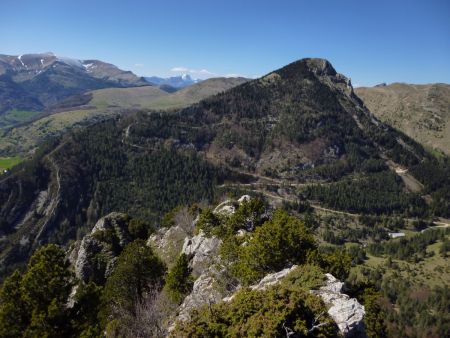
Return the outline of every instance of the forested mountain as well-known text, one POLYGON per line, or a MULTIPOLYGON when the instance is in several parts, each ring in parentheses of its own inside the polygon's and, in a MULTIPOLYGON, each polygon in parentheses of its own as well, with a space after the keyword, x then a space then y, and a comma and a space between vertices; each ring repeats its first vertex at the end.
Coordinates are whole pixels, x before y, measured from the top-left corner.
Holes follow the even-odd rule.
MULTIPOLYGON (((365 194, 380 194, 376 207, 369 203, 362 210, 375 213, 403 213, 408 216, 428 213, 424 200, 414 193, 406 193, 401 179, 393 178, 386 161, 411 169, 425 186, 426 194, 436 194, 433 211, 438 215, 448 212, 448 185, 433 185, 433 173, 439 170, 445 171, 445 164, 440 165, 417 144, 406 136, 383 124, 370 113, 355 94, 349 80, 335 71, 328 61, 320 59, 303 59, 256 80, 248 82, 174 113, 140 113, 71 133, 42 147, 31 161, 26 162, 2 178, 0 185, 1 231, 5 236, 2 245, 3 268, 9 266, 8 260, 19 261, 26 258, 35 248, 48 241, 63 243, 75 237, 79 227, 89 227, 101 216, 113 211, 123 211, 155 222, 162 213, 181 203, 212 198, 217 181, 232 177, 230 173, 246 173, 268 176, 290 183, 306 182, 337 181, 346 178, 377 175, 377 189, 352 187, 365 194)), ((311 187, 303 193, 309 198, 327 203, 334 194, 341 198, 338 188, 334 193, 329 185, 327 190, 311 187)), ((366 200, 352 201, 353 193, 348 193, 349 200, 342 200, 338 206, 343 209, 366 200)))
MULTIPOLYGON (((0 136, 0 156, 8 156, 25 155, 34 149, 43 141, 51 136, 58 135, 75 126, 85 126, 120 114, 152 109, 171 110, 183 108, 210 96, 234 87, 247 81, 243 78, 212 78, 171 93, 170 89, 150 85, 121 88, 114 87, 94 90, 81 94, 69 96, 52 107, 52 111, 36 117, 37 113, 14 110, 0 118, 0 136)), ((24 91, 21 91, 22 103, 35 103, 39 106, 39 102, 27 97, 24 91)), ((20 90, 11 85, 4 90, 20 90)))
POLYGON ((361 335, 382 336, 440 335, 446 331, 447 314, 441 310, 449 299, 443 264, 448 250, 448 230, 426 228, 434 223, 443 226, 436 217, 449 217, 450 192, 449 159, 443 156, 437 158, 407 136, 378 120, 355 94, 350 82, 323 59, 302 59, 254 81, 248 81, 182 109, 167 111, 131 111, 83 128, 76 129, 43 143, 31 158, 0 177, 0 241, 1 277, 7 277, 0 291, 0 334, 7 336, 33 335, 98 336, 154 336, 195 337, 235 335, 280 336, 289 330, 311 336, 361 335), (414 297, 422 287, 420 277, 437 279, 436 271, 444 275, 443 289, 429 286, 420 301, 414 297), (433 259, 435 271, 412 270, 416 280, 410 281, 410 264, 433 259), (401 231, 405 228, 417 234, 412 238, 388 241, 390 231, 401 231), (324 313, 329 301, 328 288, 332 288, 334 305, 353 309, 324 313), (238 196, 244 192, 253 195, 227 200, 210 210, 209 206, 226 196, 238 196), (387 267, 365 264, 381 256, 388 256, 387 267), (405 292, 393 281, 404 279, 413 291, 405 292), (342 285, 335 277, 347 281, 347 291, 353 298, 341 294, 342 285), (434 257, 429 248, 440 244, 440 258, 434 257), (213 305, 227 295, 232 298, 213 305), (52 243, 67 249, 65 253, 52 243))
MULTIPOLYGON (((48 140, 27 160, 0 177, 0 253, 2 278, 8 276, 0 292, 3 303, 0 307, 0 332, 10 336, 22 331, 30 335, 57 334, 98 336, 107 331, 109 337, 170 334, 183 337, 224 336, 240 332, 250 335, 280 336, 292 328, 307 335, 333 337, 338 333, 361 332, 364 312, 360 304, 353 303, 352 327, 326 315, 319 290, 312 296, 309 290, 325 284, 324 273, 332 273, 328 280, 349 278, 349 292, 366 306, 366 332, 372 337, 418 329, 423 336, 431 332, 423 322, 413 323, 402 316, 423 316, 423 309, 410 310, 413 294, 401 293, 396 285, 387 284, 392 272, 362 266, 357 276, 349 276, 351 265, 364 264, 367 255, 391 255, 394 259, 419 261, 428 258, 427 247, 448 238, 446 230, 431 230, 396 244, 385 243, 389 231, 408 227, 423 231, 440 217, 450 217, 450 163, 447 157, 435 157, 409 137, 378 120, 356 95, 349 80, 324 59, 302 59, 256 80, 246 82, 185 108, 168 111, 131 111, 48 140), (185 321, 169 329, 169 325, 206 297, 201 290, 212 290, 212 284, 220 286, 214 302, 227 295, 236 295, 226 302, 201 308, 185 321), (249 286, 265 277, 277 279, 280 284, 269 289, 245 288, 235 294, 238 285, 249 286), (237 200, 227 200, 213 209, 208 208, 226 194, 235 196, 242 192, 252 193, 237 200), (381 303, 380 298, 401 308, 400 314, 381 303), (64 252, 49 243, 55 243, 66 249, 72 265, 66 261, 64 252), (77 282, 79 289, 75 298, 68 293, 77 282), (238 308, 246 308, 242 318, 235 315, 238 308), (347 248, 336 247, 347 242, 358 245, 347 248), (213 259, 204 264, 196 255, 213 259), (272 275, 283 271, 283 281, 272 275), (227 267, 217 271, 217 262, 227 267), (259 307, 265 311, 262 318, 258 312, 259 307), (24 271, 11 273, 17 267, 24 271), (384 322, 388 313, 389 325, 384 322)), ((447 313, 437 311, 426 314, 426 320, 433 323, 433 334, 445 333, 447 313)), ((435 302, 436 309, 445 306, 447 289, 430 289, 421 305, 443 294, 442 301, 435 302)))

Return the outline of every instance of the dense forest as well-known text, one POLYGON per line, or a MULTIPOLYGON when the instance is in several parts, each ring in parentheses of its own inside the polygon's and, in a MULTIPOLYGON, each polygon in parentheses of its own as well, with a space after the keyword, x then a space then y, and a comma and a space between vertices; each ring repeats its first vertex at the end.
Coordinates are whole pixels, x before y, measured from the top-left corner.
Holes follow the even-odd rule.
POLYGON ((2 266, 2 270, 28 256, 29 252, 38 246, 39 242, 29 242, 16 247, 23 236, 28 236, 30 231, 38 233, 37 224, 45 228, 39 240, 45 238, 44 242, 64 244, 86 233, 99 218, 113 211, 122 211, 157 225, 160 218, 164 213, 181 204, 212 200, 216 186, 224 175, 224 171, 216 168, 201 158, 193 151, 178 149, 164 145, 137 151, 122 142, 122 130, 114 119, 91 127, 78 131, 41 149, 33 158, 14 169, 1 185, 0 196, 3 205, 0 215, 1 233, 9 235, 8 241, 2 241, 3 255, 7 255, 7 260, 2 266), (30 214, 29 223, 21 224, 22 220, 20 214, 26 213, 38 201, 42 191, 50 187, 50 193, 55 193, 57 183, 60 187, 54 198, 59 200, 58 207, 47 222, 45 211, 37 211, 30 214), (55 166, 59 175, 55 178, 55 166), (56 146, 57 152, 50 150, 56 146))
POLYGON ((418 216, 422 217, 426 215, 426 205, 423 199, 418 195, 406 193, 401 179, 395 174, 390 171, 385 171, 352 180, 343 180, 337 183, 325 185, 316 185, 308 187, 305 192, 305 198, 312 200, 319 200, 329 207, 341 210, 347 210, 351 212, 367 214, 388 214, 399 213, 408 216, 418 216))

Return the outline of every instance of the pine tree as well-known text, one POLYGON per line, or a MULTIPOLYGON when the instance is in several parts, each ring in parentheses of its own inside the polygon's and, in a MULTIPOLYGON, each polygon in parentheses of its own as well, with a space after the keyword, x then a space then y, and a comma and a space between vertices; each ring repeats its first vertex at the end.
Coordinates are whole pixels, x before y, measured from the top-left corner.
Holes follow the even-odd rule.
POLYGON ((107 316, 116 316, 122 313, 128 313, 132 315, 136 304, 142 301, 146 293, 160 284, 166 268, 164 264, 148 245, 142 240, 136 240, 125 247, 118 260, 113 272, 109 277, 106 283, 104 291, 104 299, 106 307, 107 316))
POLYGON ((188 256, 183 253, 178 258, 175 264, 167 276, 166 281, 165 288, 172 300, 177 303, 181 303, 186 294, 190 292, 192 288, 193 283, 191 275, 192 270, 189 266, 189 261, 188 256))
POLYGON ((364 322, 367 336, 369 338, 382 338, 387 336, 386 327, 384 320, 386 314, 382 309, 379 303, 379 294, 375 292, 370 292, 370 290, 366 294, 364 298, 365 312, 364 322))
POLYGON ((6 279, 0 293, 1 302, 0 309, 0 337, 18 337, 22 336, 39 337, 57 337, 66 335, 70 329, 66 305, 72 286, 72 280, 73 276, 69 269, 69 264, 66 260, 64 251, 55 245, 48 245, 41 248, 31 257, 25 273, 21 276, 19 272, 14 273, 6 279))
POLYGON ((22 279, 22 277, 19 271, 15 271, 12 275, 6 278, 0 291, 0 337, 10 338, 20 337, 22 333, 26 328, 30 319, 27 307, 22 298, 20 286, 22 279))

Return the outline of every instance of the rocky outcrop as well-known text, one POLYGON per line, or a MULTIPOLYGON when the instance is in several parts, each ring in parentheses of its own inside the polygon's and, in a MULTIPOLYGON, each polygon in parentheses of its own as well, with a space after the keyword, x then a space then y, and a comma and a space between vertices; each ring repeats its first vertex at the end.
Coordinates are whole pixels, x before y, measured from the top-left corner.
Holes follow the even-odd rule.
POLYGON ((219 247, 221 243, 221 240, 215 236, 211 237, 207 237, 202 230, 198 235, 191 237, 193 238, 186 237, 184 241, 183 247, 181 252, 192 258, 191 259, 190 262, 192 270, 192 274, 197 277, 206 271, 212 264, 218 260, 219 247))
POLYGON ((311 292, 321 297, 324 302, 329 306, 328 314, 333 318, 344 337, 365 337, 365 333, 363 321, 365 313, 364 306, 359 303, 355 298, 351 298, 347 295, 342 293, 342 290, 344 283, 338 280, 330 274, 326 274, 327 279, 327 283, 318 290, 312 290, 311 292))
POLYGON ((148 238, 147 244, 153 248, 161 258, 167 266, 170 269, 176 261, 180 254, 185 240, 193 235, 194 229, 199 217, 195 217, 192 212, 185 208, 181 208, 172 215, 173 226, 160 228, 148 238))
POLYGON ((162 228, 157 231, 148 239, 147 244, 148 245, 155 249, 155 250, 169 268, 174 264, 176 260, 179 255, 185 241, 188 235, 188 231, 184 228, 180 226, 173 226, 169 228, 162 228))
MULTIPOLYGON (((192 269, 192 275, 197 278, 194 283, 192 291, 184 300, 178 310, 178 314, 174 322, 178 320, 185 321, 190 319, 190 312, 194 309, 206 304, 212 304, 221 301, 228 293, 222 279, 222 271, 216 269, 220 269, 219 260, 219 251, 221 240, 215 236, 211 237, 207 237, 202 230, 200 233, 192 237, 186 237, 181 252, 190 257, 190 265, 192 269)), ((174 325, 170 327, 173 329, 174 325)))
POLYGON ((250 286, 251 289, 256 290, 263 290, 270 286, 277 284, 285 277, 291 272, 297 268, 299 266, 295 265, 294 264, 291 268, 287 268, 277 272, 266 275, 263 279, 261 279, 259 283, 254 285, 250 286))
POLYGON ((244 203, 250 201, 251 197, 248 195, 242 195, 237 201, 231 200, 226 200, 222 202, 215 207, 213 211, 216 214, 220 215, 229 216, 235 213, 238 207, 244 203))
POLYGON ((180 321, 185 321, 190 319, 190 312, 194 309, 198 308, 203 305, 208 304, 213 304, 217 303, 223 299, 224 295, 224 290, 220 288, 219 283, 217 279, 217 275, 211 270, 199 276, 194 283, 193 288, 190 294, 186 297, 181 305, 180 304, 178 315, 176 319, 180 321))
POLYGON ((92 280, 99 284, 103 283, 111 272, 113 268, 118 256, 125 245, 129 243, 131 239, 127 229, 129 218, 126 214, 114 212, 98 220, 91 232, 82 239, 81 243, 77 249, 76 255, 71 255, 75 261, 74 265, 77 278, 84 282, 92 280))
MULTIPOLYGON (((287 268, 282 270, 278 272, 272 273, 267 275, 263 278, 256 284, 250 286, 250 289, 255 290, 265 290, 267 287, 275 285, 281 282, 281 280, 287 276, 287 275, 298 267, 297 265, 293 265, 291 268, 287 268)), ((234 293, 230 296, 226 297, 222 299, 223 301, 227 302, 231 301, 234 297, 236 293, 241 287, 241 285, 237 286, 234 293)))
MULTIPOLYGON (((341 292, 344 284, 330 274, 326 274, 327 283, 318 290, 311 290, 310 292, 320 297, 328 307, 328 313, 335 322, 344 337, 366 337, 364 328, 363 319, 365 314, 364 307, 355 299, 341 292)), ((235 286, 233 290, 226 290, 220 287, 220 274, 212 269, 208 269, 195 282, 191 294, 187 296, 180 307, 176 320, 186 321, 190 319, 190 312, 194 309, 206 304, 212 304, 222 301, 228 302, 233 299, 240 286, 235 286)), ((293 266, 267 275, 256 284, 250 286, 250 289, 257 290, 263 290, 279 283, 290 273, 297 268, 297 264, 293 266)))
POLYGON ((234 214, 236 210, 236 202, 235 202, 231 200, 227 200, 217 205, 213 211, 213 213, 217 214, 222 215, 228 216, 234 214))

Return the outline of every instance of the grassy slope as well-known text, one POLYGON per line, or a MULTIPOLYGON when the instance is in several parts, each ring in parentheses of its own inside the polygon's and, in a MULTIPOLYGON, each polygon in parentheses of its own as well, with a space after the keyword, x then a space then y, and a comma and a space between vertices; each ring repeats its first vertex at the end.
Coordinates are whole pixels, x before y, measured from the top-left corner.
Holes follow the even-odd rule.
POLYGON ((0 128, 6 128, 11 127, 20 123, 25 122, 35 117, 40 114, 40 112, 19 110, 13 109, 15 110, 10 110, 8 111, 4 114, 0 116, 0 128))
POLYGON ((47 136, 56 134, 76 124, 87 123, 94 117, 99 117, 103 115, 101 110, 95 109, 92 110, 86 109, 84 110, 76 110, 63 112, 56 114, 47 116, 27 124, 11 129, 0 136, 0 153, 6 153, 19 154, 31 150, 41 141, 47 136))
POLYGON ((48 135, 56 134, 75 125, 88 123, 94 119, 117 114, 124 110, 137 109, 149 109, 162 110, 186 107, 207 97, 218 93, 247 81, 243 78, 218 78, 204 81, 174 93, 170 94, 152 86, 125 88, 111 88, 92 91, 92 100, 85 106, 76 107, 69 110, 49 115, 29 123, 12 129, 0 135, 0 154, 18 154, 27 152, 33 148, 48 135))
POLYGON ((181 108, 197 102, 207 97, 218 93, 239 85, 247 81, 245 78, 213 78, 185 88, 169 95, 160 97, 154 100, 149 107, 155 109, 162 109, 181 108))
POLYGON ((14 166, 21 162, 23 160, 22 158, 17 156, 18 157, 0 157, 0 174, 4 171, 2 170, 10 169, 14 166))
POLYGON ((412 85, 400 83, 395 83, 387 86, 375 87, 366 88, 368 87, 355 88, 355 92, 364 102, 371 112, 375 114, 379 119, 406 133, 408 135, 429 148, 442 151, 450 156, 450 85, 445 84, 412 85))
POLYGON ((145 86, 143 87, 121 88, 109 88, 92 91, 93 97, 89 104, 90 106, 94 106, 98 108, 118 107, 125 108, 147 108, 151 106, 152 101, 156 99, 156 98, 168 96, 169 94, 155 86, 145 86))
MULTIPOLYGON (((371 255, 367 255, 368 259, 364 262, 363 266, 371 268, 382 266, 387 269, 388 273, 397 272, 403 277, 413 281, 415 285, 425 285, 430 287, 447 285, 450 286, 450 266, 448 263, 448 257, 442 257, 439 253, 440 246, 442 245, 442 240, 427 246, 427 253, 434 253, 432 256, 428 257, 417 263, 402 260, 392 259, 393 265, 390 267, 387 266, 387 257, 376 257, 371 255)), ((361 265, 352 268, 354 272, 359 273, 361 265)))

